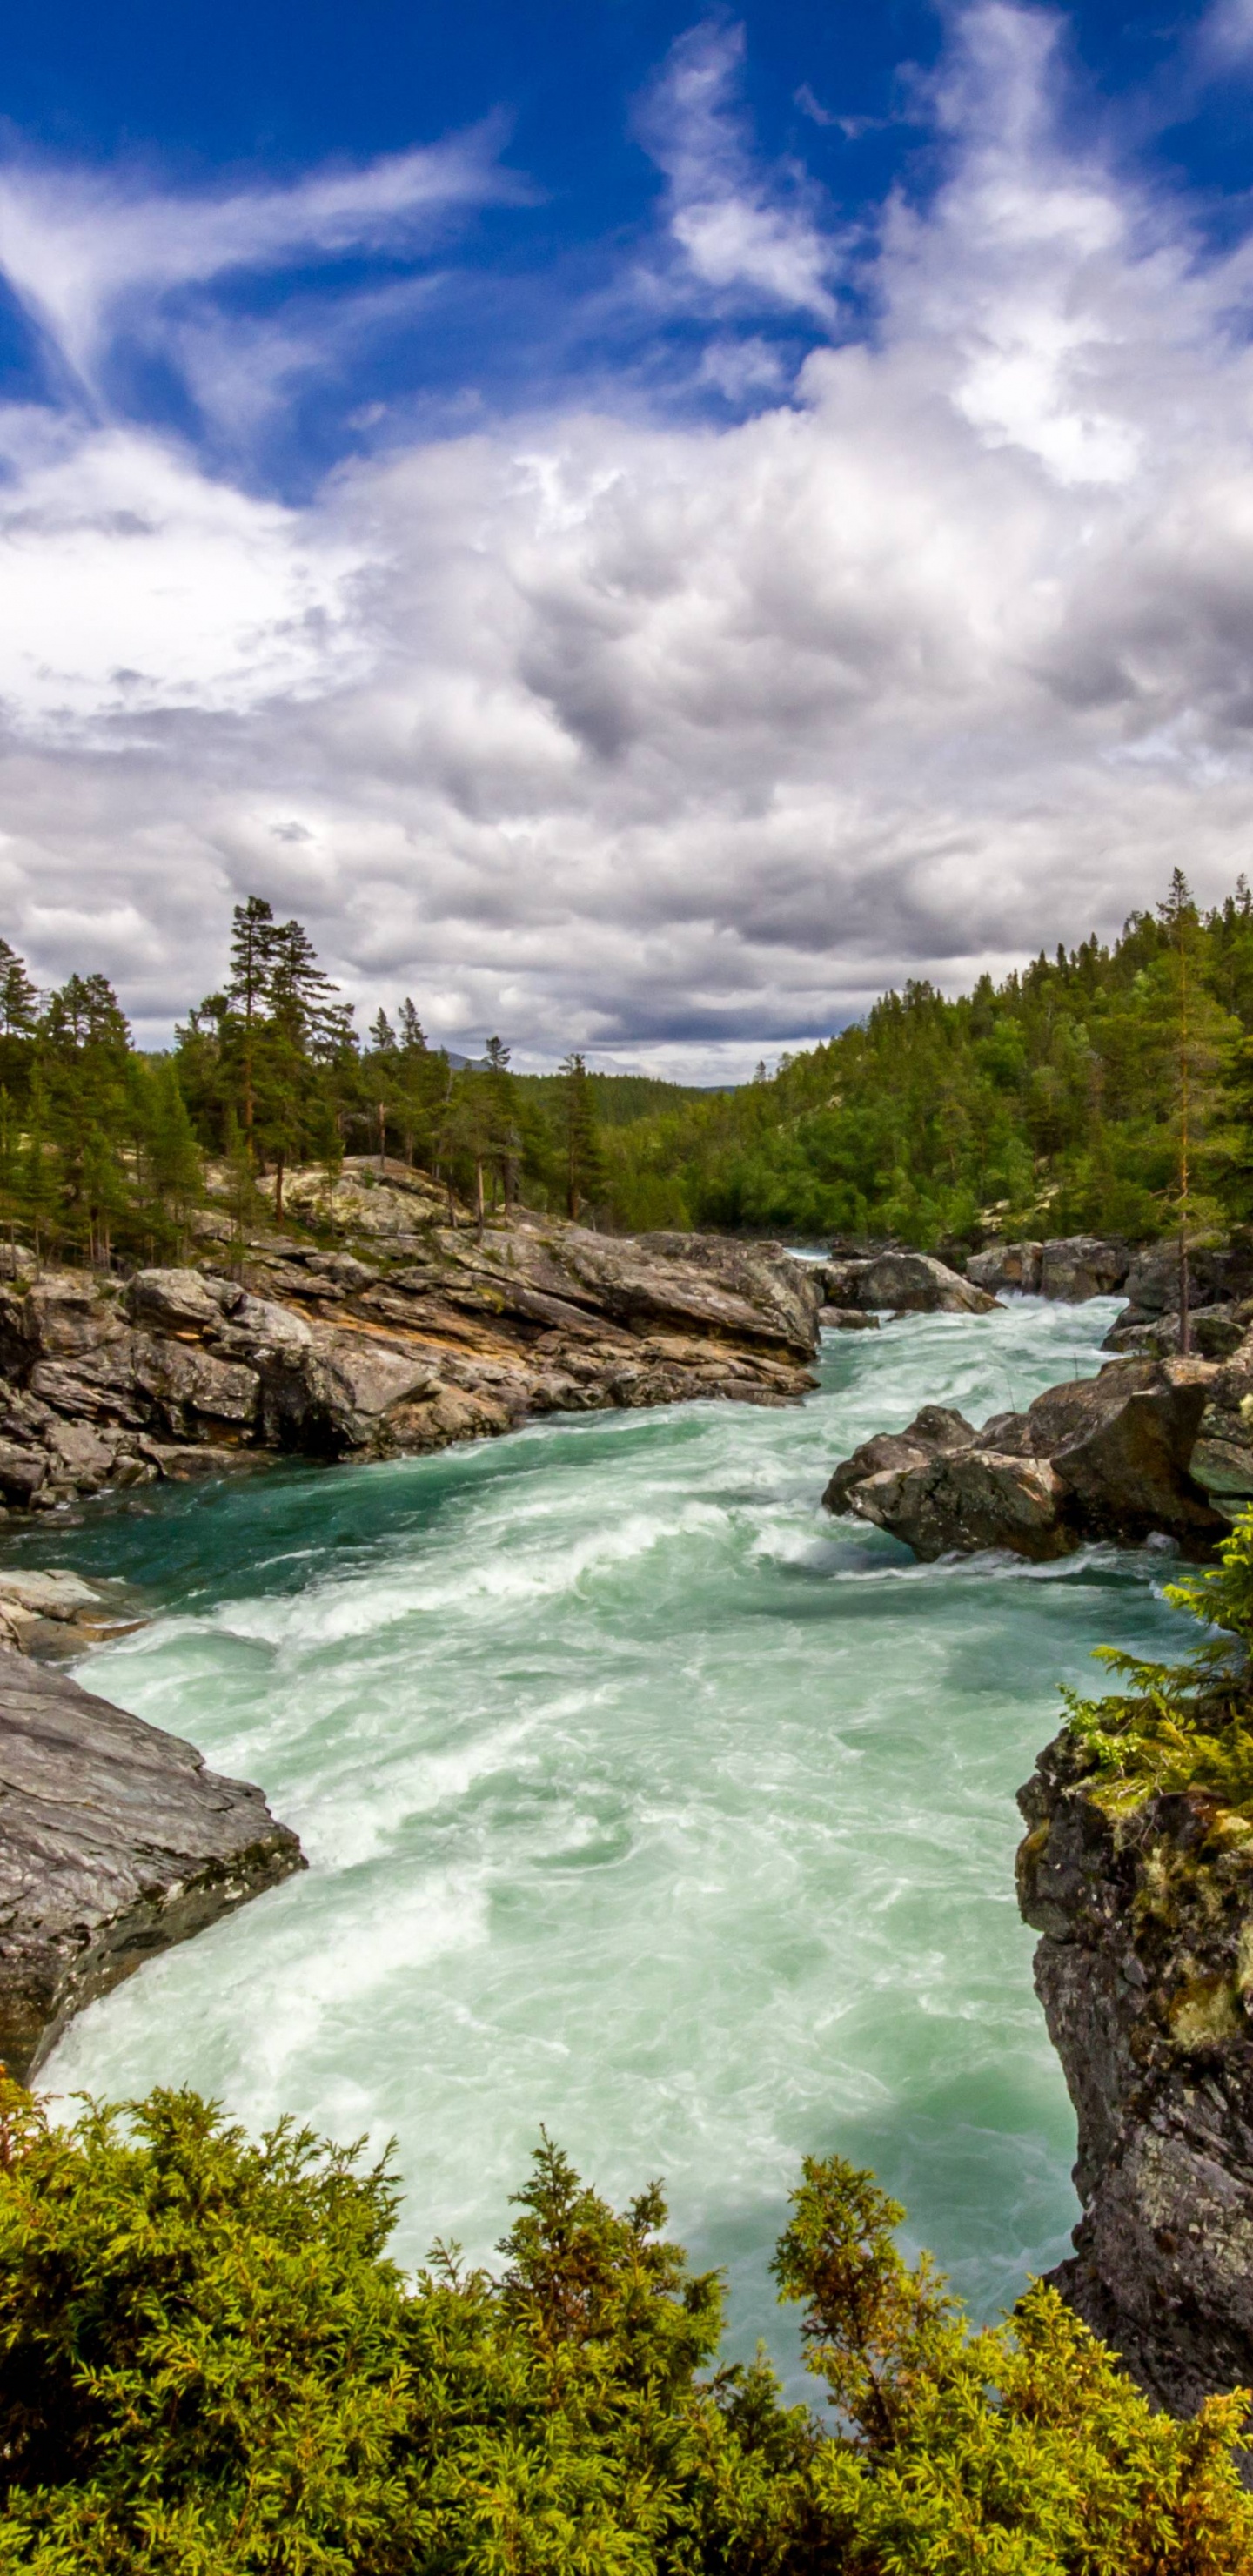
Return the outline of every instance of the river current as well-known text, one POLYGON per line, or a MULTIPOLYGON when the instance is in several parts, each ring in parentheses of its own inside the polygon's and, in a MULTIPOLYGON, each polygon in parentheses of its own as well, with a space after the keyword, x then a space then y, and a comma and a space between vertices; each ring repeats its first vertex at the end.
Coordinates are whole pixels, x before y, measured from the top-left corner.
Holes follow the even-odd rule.
POLYGON ((1168 1555, 1100 1549, 1043 1569, 993 1557, 923 1568, 884 1535, 824 1516, 819 1495, 834 1462, 873 1430, 901 1427, 924 1400, 954 1401, 976 1422, 1073 1373, 1092 1374, 1114 1302, 1070 1308, 1019 1299, 986 1318, 919 1317, 824 1341, 821 1390, 798 1411, 710 1405, 556 1420, 431 1459, 325 1470, 279 1469, 236 1484, 139 1494, 9 1546, 8 1555, 128 1578, 155 1614, 151 1624, 77 1664, 86 1684, 198 1743, 214 1767, 256 1780, 303 1839, 310 1871, 143 1971, 73 2025, 41 2079, 53 2090, 130 2096, 158 2082, 196 2084, 256 2128, 287 2112, 339 2136, 397 2137, 406 2193, 396 2252, 416 2263, 437 2234, 489 2256, 542 2124, 611 2197, 665 2176, 675 2232, 729 2275, 733 2352, 764 2333, 792 2378, 796 2332, 775 2307, 767 2262, 803 2152, 837 2150, 874 2167, 981 2318, 1068 2248, 1074 2122, 1030 1982, 1032 1939, 1014 1908, 1015 1789, 1057 1724, 1059 1681, 1100 1686, 1089 1652, 1101 1640, 1154 1650, 1182 1632, 1160 1593, 1168 1555))

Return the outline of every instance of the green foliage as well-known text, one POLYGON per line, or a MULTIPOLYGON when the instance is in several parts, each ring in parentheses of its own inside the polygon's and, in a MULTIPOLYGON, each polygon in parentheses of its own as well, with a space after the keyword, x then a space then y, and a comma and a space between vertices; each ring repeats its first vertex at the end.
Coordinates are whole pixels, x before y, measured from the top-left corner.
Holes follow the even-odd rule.
POLYGON ((972 2334, 927 2257, 911 2269, 892 2240, 903 2213, 865 2174, 834 2157, 808 2161, 775 2265, 784 2295, 805 2299, 810 2366, 823 2375, 838 2411, 839 2433, 815 2453, 810 2491, 826 2549, 815 2564, 865 2576, 1102 2576, 1211 2576, 1247 2568, 1253 2527, 1230 2456, 1248 2409, 1243 2394, 1209 2401, 1195 2421, 1181 2426, 1154 2412, 1053 2289, 1035 2283, 1003 2326, 972 2334))
POLYGON ((1244 1510, 1220 1547, 1216 1564, 1164 1587, 1166 1598, 1204 1624, 1207 1632, 1188 1659, 1177 1665, 1156 1665, 1111 1648, 1097 1649, 1097 1659, 1130 1682, 1130 1689, 1092 1700, 1066 1690, 1069 1733, 1089 1759, 1093 1796, 1111 1813, 1122 1811, 1159 1792, 1200 1791, 1229 1813, 1253 1818, 1253 1510, 1244 1510))
POLYGON ((787 1236, 882 1235, 930 1246, 988 1231, 1059 1233, 1089 1227, 1144 1240, 1183 1223, 1193 1232, 1253 1218, 1253 901, 1246 886, 1202 916, 1177 871, 1163 905, 1133 916, 1112 948, 1092 939, 951 1002, 923 981, 883 996, 861 1022, 737 1089, 699 1090, 638 1075, 599 1075, 574 1053, 553 1076, 517 1075, 499 1037, 465 1068, 428 1044, 411 998, 359 1039, 303 928, 254 895, 235 908, 225 985, 190 1011, 177 1036, 172 1072, 186 1127, 175 1150, 169 1089, 140 1079, 124 1016, 103 976, 76 976, 41 1000, 14 951, 0 941, 0 1086, 10 1099, 15 1138, 3 1180, 8 1214, 47 1251, 99 1260, 177 1254, 200 1182, 195 1157, 225 1158, 232 1125, 252 1178, 274 1182, 269 1204, 281 1219, 285 1171, 303 1161, 334 1167, 346 1151, 422 1163, 483 1221, 515 1201, 631 1230, 706 1228, 787 1236))
POLYGON ((661 1189, 692 1224, 814 1238, 836 1234, 892 1235, 925 1246, 987 1230, 1051 1234, 1089 1228, 1145 1240, 1179 1223, 1182 1150, 1186 1139, 1188 1221, 1194 1226, 1253 1216, 1253 907, 1244 883, 1224 905, 1201 917, 1180 877, 1156 914, 1135 914, 1111 949, 1090 940, 950 1002, 922 981, 882 997, 862 1022, 736 1091, 673 1099, 606 1138, 610 1213, 623 1226, 655 1223, 661 1189))
POLYGON ((441 2247, 411 2285, 385 2254, 397 2200, 390 2172, 284 2125, 254 2144, 194 2094, 159 2092, 123 2113, 86 2105, 71 2129, 51 2127, 30 2095, 0 2091, 0 2568, 43 2576, 804 2576, 1247 2576, 1253 2523, 1231 2462, 1245 2401, 1218 2399, 1186 2426, 1156 2415, 1052 2291, 1034 2287, 1006 2326, 974 2335, 927 2260, 909 2268, 892 2239, 902 2214, 866 2175, 834 2158, 808 2163, 775 2264, 783 2297, 805 2302, 804 2337, 838 2409, 833 2429, 783 2403, 767 2363, 717 2370, 721 2286, 664 2237, 665 2204, 655 2184, 615 2213, 544 2139, 494 2277, 441 2247))

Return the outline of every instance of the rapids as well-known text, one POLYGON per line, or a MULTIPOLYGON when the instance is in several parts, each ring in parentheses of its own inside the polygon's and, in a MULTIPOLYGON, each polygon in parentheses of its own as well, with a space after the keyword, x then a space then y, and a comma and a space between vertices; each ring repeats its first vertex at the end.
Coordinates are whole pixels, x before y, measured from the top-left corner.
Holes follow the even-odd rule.
POLYGON ((767 2261, 803 2151, 839 2150, 876 2168, 979 2316, 993 2314, 1068 2246, 1074 2123, 1030 1983, 1031 1942, 1013 1903, 1014 1791, 1057 1722, 1057 1682, 1097 1683, 1088 1652, 1100 1641, 1161 1648, 1182 1624, 1159 1596, 1169 1556, 1098 1549, 1046 1569, 993 1558, 923 1568, 883 1535, 823 1516, 818 1499, 834 1461, 873 1429, 901 1427, 925 1399, 955 1401, 977 1422, 1070 1373, 1091 1374, 1114 1301, 1073 1308, 1020 1300, 985 1318, 920 1317, 825 1341, 821 1389, 800 1412, 709 1406, 559 1419, 431 1459, 322 1470, 281 1468, 239 1484, 135 1496, 9 1544, 8 1555, 128 1577, 156 1614, 151 1625, 78 1663, 86 1684, 198 1743, 214 1767, 255 1779, 304 1840, 310 1871, 142 1972, 73 2025, 41 2079, 54 2091, 131 2095, 156 2083, 195 2083, 258 2128, 286 2111, 340 2136, 397 2137, 406 2193, 396 2251, 412 2264, 437 2234, 489 2256, 541 2123, 613 2197, 665 2176, 676 2234, 729 2275, 733 2352, 764 2335, 794 2378, 796 2331, 775 2307, 767 2261))

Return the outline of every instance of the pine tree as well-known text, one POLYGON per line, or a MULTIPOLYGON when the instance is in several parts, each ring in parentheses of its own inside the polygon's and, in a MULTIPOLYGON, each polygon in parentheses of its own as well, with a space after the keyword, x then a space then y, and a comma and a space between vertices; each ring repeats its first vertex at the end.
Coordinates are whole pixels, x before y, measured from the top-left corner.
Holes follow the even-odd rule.
POLYGON ((230 959, 230 976, 225 997, 242 1021, 242 1084, 245 1151, 251 1156, 255 1109, 254 1088, 254 1056, 256 1027, 269 1005, 277 933, 271 905, 264 898, 249 896, 245 903, 234 907, 230 959))
POLYGON ((203 1187, 203 1163, 175 1067, 170 1057, 161 1058, 151 1079, 148 1146, 154 1192, 181 1253, 189 1218, 203 1187))
POLYGON ((1190 1238, 1195 1225, 1216 1213, 1198 1193, 1198 1174, 1215 1103, 1215 1074, 1221 1060, 1223 1043, 1235 1032, 1206 990, 1203 978, 1202 926, 1184 873, 1175 867, 1166 899, 1158 906, 1158 915, 1169 944, 1171 1028, 1170 1045, 1176 1163, 1174 1196, 1179 1248, 1179 1350, 1185 1356, 1191 1351, 1190 1238))
POLYGON ((560 1069, 561 1079, 562 1141, 567 1215, 571 1222, 578 1222, 584 1198, 596 1196, 604 1187, 605 1168, 593 1098, 583 1055, 574 1051, 564 1059, 560 1069))
POLYGON ((0 938, 0 1033, 7 1037, 26 1038, 33 1036, 37 1023, 39 997, 22 960, 5 939, 0 938))

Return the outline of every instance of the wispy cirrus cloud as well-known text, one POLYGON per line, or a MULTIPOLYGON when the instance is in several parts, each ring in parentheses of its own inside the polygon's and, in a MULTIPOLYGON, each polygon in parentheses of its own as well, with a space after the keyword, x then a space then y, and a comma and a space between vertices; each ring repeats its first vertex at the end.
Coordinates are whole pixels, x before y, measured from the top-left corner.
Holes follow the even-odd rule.
POLYGON ((325 167, 288 184, 198 191, 163 188, 139 170, 76 171, 13 160, 0 170, 0 265, 15 296, 84 389, 100 394, 103 362, 120 332, 136 329, 149 333, 178 300, 230 280, 365 256, 405 261, 425 253, 456 218, 485 205, 525 201, 533 194, 523 179, 500 165, 506 129, 500 116, 491 116, 468 134, 359 165, 325 167))

